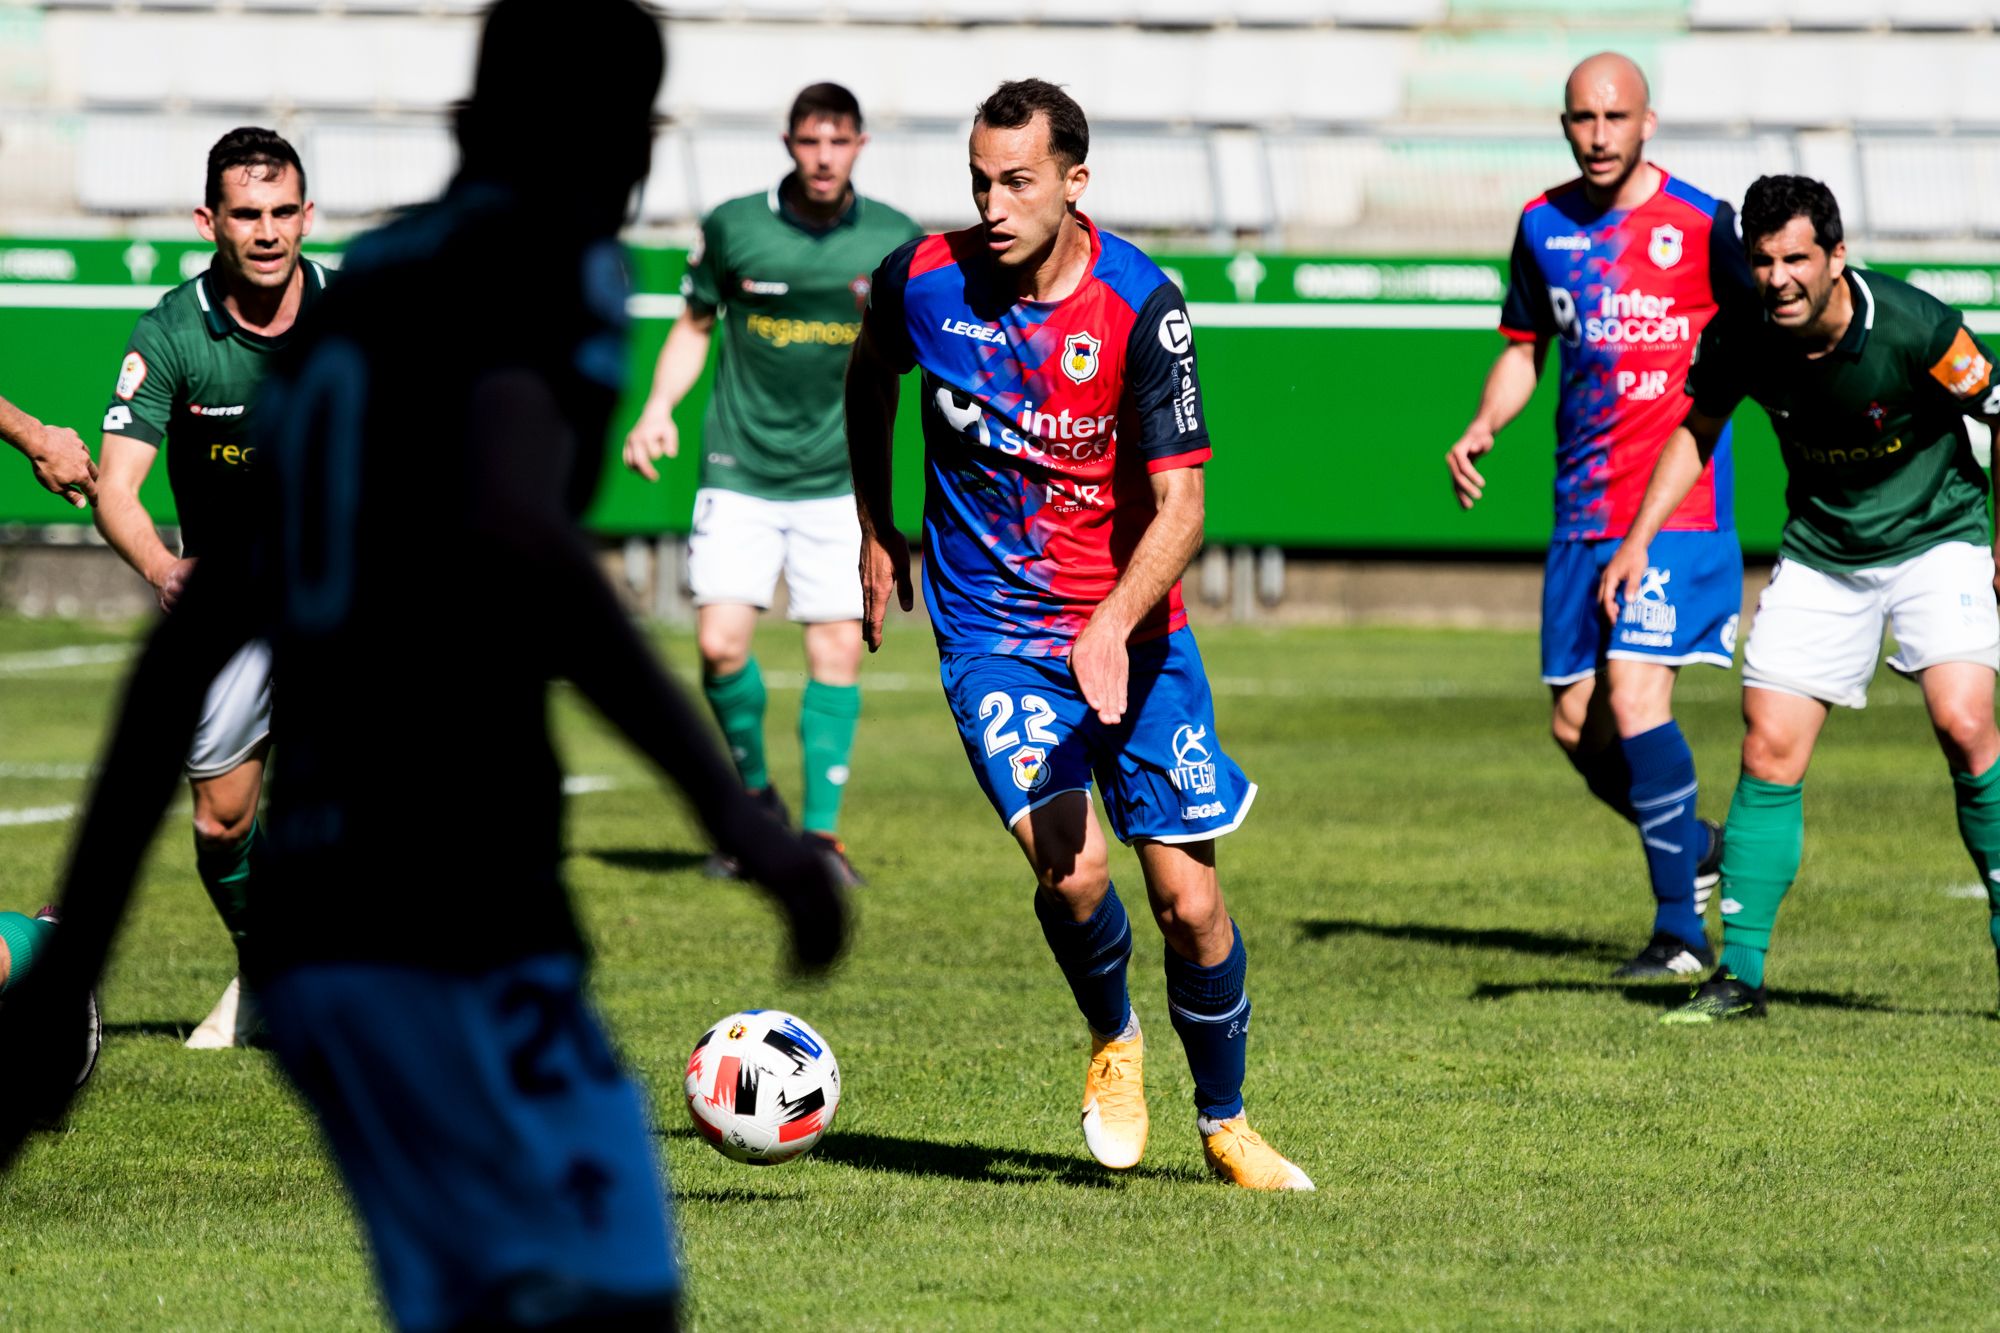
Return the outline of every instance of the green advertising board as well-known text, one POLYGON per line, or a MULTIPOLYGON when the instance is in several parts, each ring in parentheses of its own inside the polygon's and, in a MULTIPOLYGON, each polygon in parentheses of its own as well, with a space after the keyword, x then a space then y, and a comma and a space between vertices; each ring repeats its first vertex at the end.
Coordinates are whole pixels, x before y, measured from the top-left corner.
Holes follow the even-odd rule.
MULTIPOLYGON (((1209 540, 1334 550, 1531 553, 1545 545, 1551 515, 1553 375, 1502 439, 1486 468, 1490 489, 1475 511, 1460 512, 1450 494, 1441 458, 1469 417, 1499 341, 1494 330, 1506 280, 1502 259, 1367 259, 1246 253, 1158 256, 1187 294, 1199 339, 1215 455, 1208 472, 1209 540)), ((209 251, 197 241, 0 239, 0 392, 46 420, 76 426, 93 444, 131 324, 166 288, 206 266, 209 251)), ((588 519, 596 530, 613 535, 685 531, 690 513, 707 377, 680 407, 683 450, 653 486, 613 465, 588 519)), ((652 363, 676 314, 683 250, 636 246, 632 385, 605 450, 613 458, 650 379, 652 363)), ((1774 551, 1782 518, 1783 468, 1767 423, 1753 407, 1737 416, 1738 523, 1748 550, 1774 551)), ((1965 308, 1975 330, 2000 330, 2000 267, 1881 264, 1965 308)), ((26 467, 0 456, 0 523, 83 522, 82 516, 35 487, 26 467)), ((906 393, 898 434, 898 519, 914 527, 921 505, 920 447, 912 394, 906 393)), ((147 504, 162 523, 174 514, 161 467, 148 483, 147 504)), ((337 264, 338 247, 308 248, 314 256, 337 264)))

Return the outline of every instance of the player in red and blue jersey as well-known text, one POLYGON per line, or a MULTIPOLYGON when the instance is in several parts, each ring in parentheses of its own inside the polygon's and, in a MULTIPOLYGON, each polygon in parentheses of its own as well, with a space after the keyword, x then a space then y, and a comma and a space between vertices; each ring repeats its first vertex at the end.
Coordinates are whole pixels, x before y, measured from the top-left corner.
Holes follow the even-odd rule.
POLYGON ((1135 848, 1163 935, 1170 1018, 1188 1056, 1208 1165, 1226 1180, 1255 1189, 1312 1189, 1311 1180, 1248 1127, 1241 1099, 1249 1015, 1244 948, 1217 883, 1213 842, 1243 821, 1257 789, 1219 746, 1209 688, 1180 597, 1179 577, 1200 544, 1208 437, 1188 310, 1174 284, 1134 246, 1097 228, 1076 207, 1088 181, 1088 127, 1080 107, 1053 84, 1033 80, 1004 84, 981 107, 970 138, 970 168, 980 225, 907 243, 878 268, 848 379, 847 424, 863 533, 864 636, 878 648, 890 590, 910 609, 908 548, 892 522, 890 438, 900 375, 921 367, 927 470, 924 577, 945 689, 976 777, 1037 873, 1036 913, 1093 1036, 1081 1116, 1086 1144, 1099 1163, 1118 1170, 1137 1164, 1147 1139, 1142 1037, 1125 982, 1133 941, 1088 792, 1094 775, 1116 834, 1135 848))
POLYGON ((1656 905, 1653 938, 1616 976, 1645 979, 1698 974, 1713 962, 1701 916, 1720 863, 1720 827, 1696 816, 1697 783, 1691 752, 1672 715, 1672 693, 1680 666, 1696 662, 1730 666, 1740 609, 1742 561, 1734 529, 1731 454, 1727 433, 1702 476, 1651 549, 1654 563, 1615 623, 1606 620, 1593 595, 1600 573, 1633 521, 1661 448, 1686 415, 1685 380, 1696 342, 1722 302, 1747 298, 1752 287, 1730 207, 1643 160, 1655 123, 1644 75, 1627 57, 1607 52, 1587 59, 1569 76, 1562 124, 1582 176, 1531 201, 1519 221, 1501 330, 1508 343, 1488 376, 1477 415, 1446 457, 1460 504, 1470 509, 1487 484, 1474 463, 1531 398, 1552 342, 1561 349, 1554 530, 1546 564, 1542 616, 1542 677, 1553 693, 1553 736, 1597 797, 1639 827, 1656 905))

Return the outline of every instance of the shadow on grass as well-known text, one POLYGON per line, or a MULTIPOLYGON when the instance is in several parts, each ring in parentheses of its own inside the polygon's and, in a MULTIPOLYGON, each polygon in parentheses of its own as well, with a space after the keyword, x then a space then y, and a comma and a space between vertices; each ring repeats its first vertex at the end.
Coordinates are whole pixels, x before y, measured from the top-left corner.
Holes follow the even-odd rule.
POLYGON ((184 1021, 139 1021, 104 1023, 102 1029, 104 1036, 168 1037, 183 1041, 202 1020, 198 1019, 184 1021))
POLYGON ((1302 938, 1315 941, 1357 935, 1383 939, 1505 951, 1547 957, 1580 957, 1611 961, 1624 961, 1619 946, 1595 939, 1514 929, 1478 929, 1410 923, 1385 923, 1343 919, 1311 919, 1298 922, 1302 938))
MULTIPOLYGON (((1632 1003, 1653 1006, 1663 1012, 1685 1000, 1692 986, 1687 982, 1666 982, 1639 984, 1550 980, 1526 983, 1485 983, 1474 989, 1469 998, 1476 1000, 1502 1000, 1529 993, 1618 995, 1632 1003)), ((1892 1014, 1945 1016, 1960 1011, 1910 1008, 1891 1005, 1869 997, 1818 990, 1798 990, 1787 988, 1770 991, 1772 1005, 1892 1014)))
POLYGON ((703 865, 709 853, 701 850, 637 848, 592 849, 586 854, 604 864, 618 868, 648 873, 671 873, 703 865))
MULTIPOLYGON (((856 1169, 887 1171, 923 1178, 955 1179, 977 1183, 1011 1184, 1054 1183, 1086 1188, 1122 1188, 1125 1178, 1189 1179, 1192 1173, 1146 1167, 1113 1173, 1082 1156, 986 1146, 973 1143, 946 1143, 835 1128, 812 1152, 813 1159, 856 1169)), ((715 1201, 726 1202, 764 1198, 753 1192, 726 1190, 713 1192, 715 1201)), ((691 1129, 676 1128, 662 1132, 669 1137, 694 1136, 691 1129)))

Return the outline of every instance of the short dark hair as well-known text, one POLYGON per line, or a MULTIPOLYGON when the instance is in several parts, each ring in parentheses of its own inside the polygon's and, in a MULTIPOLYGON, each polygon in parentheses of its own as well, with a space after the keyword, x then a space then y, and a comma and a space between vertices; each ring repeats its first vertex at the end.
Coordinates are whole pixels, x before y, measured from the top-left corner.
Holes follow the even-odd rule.
POLYGON ((301 199, 306 198, 306 172, 296 151, 289 142, 272 130, 258 127, 240 127, 225 134, 211 149, 208 157, 204 199, 207 208, 214 209, 221 201, 223 176, 229 170, 240 167, 263 168, 275 177, 287 166, 298 172, 301 199))
POLYGON ((992 128, 1021 128, 1031 123, 1036 113, 1043 113, 1047 119, 1051 152, 1066 169, 1086 161, 1089 145, 1089 129, 1086 117, 1078 104, 1058 86, 1043 80, 1031 78, 1003 83, 977 108, 976 121, 992 128))
POLYGON ((844 86, 830 82, 820 82, 800 90, 790 108, 786 123, 788 133, 795 131, 802 122, 824 118, 837 121, 843 118, 851 118, 858 133, 865 127, 862 112, 856 96, 844 86))
POLYGON ((1830 252, 1844 240, 1844 232, 1838 205, 1830 189, 1819 181, 1796 175, 1761 176, 1747 189, 1741 213, 1742 234, 1747 246, 1782 230, 1795 218, 1804 217, 1812 224, 1815 240, 1822 249, 1830 252))

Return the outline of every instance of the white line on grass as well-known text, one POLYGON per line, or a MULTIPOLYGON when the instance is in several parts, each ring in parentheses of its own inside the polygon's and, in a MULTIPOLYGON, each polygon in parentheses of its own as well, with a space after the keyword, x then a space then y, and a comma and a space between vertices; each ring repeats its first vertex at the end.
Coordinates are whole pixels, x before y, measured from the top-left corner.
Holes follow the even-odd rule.
POLYGON ((55 763, 0 763, 0 779, 82 780, 90 777, 95 771, 94 765, 55 763))
POLYGON ((133 652, 132 646, 125 644, 99 644, 95 645, 74 645, 39 651, 0 655, 0 674, 18 674, 121 662, 129 659, 133 652))
POLYGON ((10 827, 64 822, 72 818, 79 808, 72 803, 59 805, 5 810, 0 810, 0 827, 10 827))
MULTIPOLYGON (((80 808, 76 803, 9 809, 0 809, 0 828, 64 822, 74 817, 80 808)), ((617 789, 621 785, 617 778, 606 775, 576 775, 564 779, 563 788, 565 795, 593 794, 617 789)), ((91 770, 85 765, 49 765, 44 767, 74 770, 78 776, 88 775, 91 770)), ((183 806, 173 813, 185 811, 187 807, 183 806)))
POLYGON ((1946 896, 1958 899, 1975 899, 1985 901, 1989 896, 1985 887, 1976 883, 1964 885, 1954 885, 1944 890, 1946 896))

